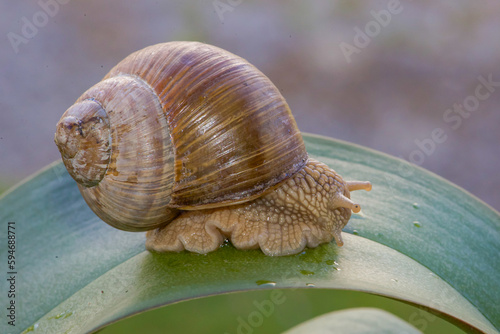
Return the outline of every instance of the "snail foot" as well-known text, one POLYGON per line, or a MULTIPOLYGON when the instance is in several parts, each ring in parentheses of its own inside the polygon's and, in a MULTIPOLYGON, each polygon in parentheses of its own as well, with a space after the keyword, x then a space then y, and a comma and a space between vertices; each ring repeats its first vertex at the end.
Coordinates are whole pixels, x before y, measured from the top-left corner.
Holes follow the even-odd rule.
POLYGON ((151 251, 160 252, 178 252, 186 250, 203 254, 216 250, 221 246, 226 238, 230 240, 234 247, 241 250, 260 249, 268 256, 280 256, 296 254, 302 251, 306 247, 313 248, 324 242, 328 242, 334 237, 331 232, 325 231, 325 222, 306 215, 294 214, 294 219, 284 218, 284 214, 276 214, 275 209, 256 201, 250 204, 214 209, 184 212, 169 224, 146 233, 146 248, 151 251))
POLYGON ((198 253, 203 254, 216 250, 221 246, 225 239, 215 224, 208 220, 209 215, 201 214, 197 211, 189 211, 183 213, 167 225, 147 232, 146 237, 146 250, 158 252, 179 252, 185 250, 198 253))
POLYGON ((265 197, 243 205, 221 209, 215 212, 221 231, 227 235, 236 249, 261 249, 267 256, 282 256, 300 253, 306 247, 314 248, 320 244, 331 241, 333 237, 332 232, 328 230, 327 225, 322 218, 317 218, 299 210, 291 212, 285 208, 281 208, 270 205, 265 197))

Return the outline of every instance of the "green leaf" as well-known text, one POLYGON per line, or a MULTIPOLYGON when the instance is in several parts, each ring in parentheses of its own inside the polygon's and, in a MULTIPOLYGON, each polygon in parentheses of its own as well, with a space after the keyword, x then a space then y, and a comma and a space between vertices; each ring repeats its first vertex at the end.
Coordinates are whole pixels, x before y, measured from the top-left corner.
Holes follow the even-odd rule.
MULTIPOLYGON (((7 232, 7 221, 15 222, 16 327, 38 332, 80 332, 93 331, 128 315, 181 300, 233 291, 256 289, 308 287, 356 290, 390 297, 423 307, 466 329, 497 334, 500 327, 499 287, 500 215, 481 201, 439 177, 395 158, 351 144, 311 135, 303 135, 310 155, 328 164, 348 180, 370 180, 374 186, 371 193, 356 191, 351 197, 363 207, 361 214, 354 214, 343 235, 345 245, 339 249, 333 242, 289 257, 266 257, 259 251, 239 251, 228 245, 206 256, 190 253, 152 254, 144 250, 144 233, 132 233, 116 230, 103 223, 93 214, 82 199, 74 182, 59 163, 52 165, 10 191, 0 199, 0 217, 7 232)), ((0 245, 7 245, 7 233, 1 232, 0 245)), ((7 259, 7 247, 1 247, 0 258, 7 259)), ((6 323, 1 322, 0 332, 11 330, 6 323)), ((7 281, 2 280, 1 292, 8 291, 7 281)))
POLYGON ((368 308, 358 308, 332 312, 315 318, 309 321, 303 323, 282 334, 308 334, 312 333, 319 334, 329 334, 333 333, 354 334, 379 333, 392 334, 415 334, 422 333, 410 325, 390 313, 376 309, 368 308))

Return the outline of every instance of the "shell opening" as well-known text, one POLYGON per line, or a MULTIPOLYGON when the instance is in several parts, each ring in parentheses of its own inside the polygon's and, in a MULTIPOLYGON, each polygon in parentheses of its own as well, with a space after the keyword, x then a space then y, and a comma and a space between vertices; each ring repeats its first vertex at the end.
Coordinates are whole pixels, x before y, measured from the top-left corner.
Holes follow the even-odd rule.
POLYGON ((111 155, 111 134, 108 116, 106 112, 99 103, 93 100, 84 100, 73 105, 64 113, 57 125, 57 129, 55 135, 54 140, 61 154, 64 163, 70 175, 80 184, 86 187, 92 187, 98 184, 103 178, 107 171, 111 155))

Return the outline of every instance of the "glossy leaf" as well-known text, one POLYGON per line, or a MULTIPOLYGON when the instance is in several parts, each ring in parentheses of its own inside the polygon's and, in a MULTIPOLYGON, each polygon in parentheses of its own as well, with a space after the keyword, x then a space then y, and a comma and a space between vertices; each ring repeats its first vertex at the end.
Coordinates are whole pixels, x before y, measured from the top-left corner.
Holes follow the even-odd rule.
MULTIPOLYGON (((383 154, 357 146, 317 136, 304 135, 309 154, 330 165, 347 179, 370 180, 373 184, 372 192, 354 192, 351 197, 363 206, 363 211, 353 216, 343 235, 345 245, 339 249, 333 242, 294 256, 272 258, 265 256, 259 251, 239 251, 228 245, 207 256, 189 253, 154 255, 144 250, 144 234, 118 231, 101 222, 86 206, 74 182, 58 162, 21 184, 0 199, 1 222, 15 221, 16 235, 16 286, 17 320, 16 327, 38 332, 81 332, 92 331, 128 315, 180 300, 233 291, 279 287, 316 287, 365 291, 390 297, 427 308, 466 329, 495 333, 500 326, 499 290, 500 215, 488 206, 456 186, 424 170, 383 154)), ((0 256, 6 258, 6 247, 1 247, 0 256)), ((1 333, 8 329, 6 323, 0 323, 1 333)), ((0 243, 6 245, 6 234, 2 233, 0 243)), ((6 291, 6 282, 2 280, 1 291, 6 291)))
POLYGON ((301 324, 282 334, 308 334, 312 333, 319 334, 331 334, 335 333, 352 334, 380 333, 391 334, 417 334, 421 332, 392 314, 381 310, 366 308, 358 308, 332 312, 315 318, 301 324))

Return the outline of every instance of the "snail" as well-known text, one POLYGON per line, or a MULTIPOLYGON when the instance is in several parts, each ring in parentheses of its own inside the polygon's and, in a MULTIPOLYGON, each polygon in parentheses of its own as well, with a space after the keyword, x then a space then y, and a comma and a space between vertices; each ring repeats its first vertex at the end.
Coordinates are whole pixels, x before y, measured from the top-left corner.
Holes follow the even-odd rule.
POLYGON ((285 99, 267 77, 244 59, 217 47, 197 42, 170 42, 150 46, 131 54, 119 63, 98 83, 86 91, 63 115, 57 125, 55 140, 66 168, 75 181, 88 206, 105 222, 119 229, 129 231, 146 231, 146 249, 156 252, 181 251, 204 253, 217 250, 228 238, 236 249, 260 249, 268 256, 299 254, 306 246, 312 248, 335 239, 337 245, 342 246, 341 231, 353 212, 359 212, 361 206, 350 201, 350 191, 362 189, 371 190, 370 182, 346 181, 326 165, 308 157, 302 137, 285 99))

